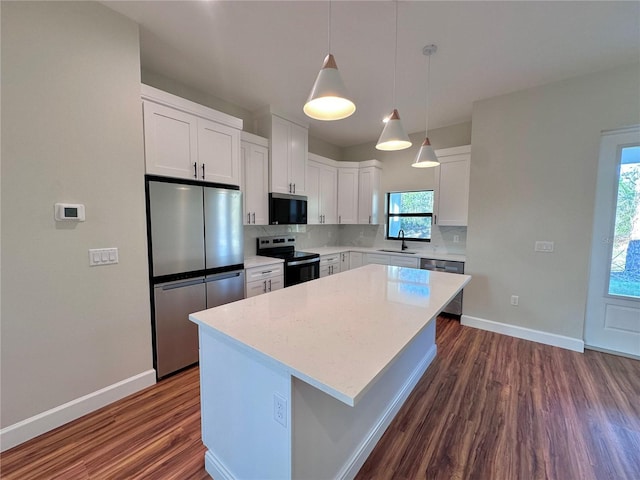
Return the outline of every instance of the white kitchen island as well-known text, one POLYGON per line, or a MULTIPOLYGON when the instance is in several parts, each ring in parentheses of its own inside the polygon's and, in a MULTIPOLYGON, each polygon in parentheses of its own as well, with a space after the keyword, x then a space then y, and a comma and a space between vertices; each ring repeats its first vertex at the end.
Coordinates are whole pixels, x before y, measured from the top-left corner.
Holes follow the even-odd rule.
POLYGON ((205 468, 215 479, 301 479, 320 480, 354 477, 417 382, 436 355, 435 317, 470 280, 470 276, 380 265, 368 266, 192 314, 190 319, 199 325, 202 422, 202 438, 206 447, 205 468))

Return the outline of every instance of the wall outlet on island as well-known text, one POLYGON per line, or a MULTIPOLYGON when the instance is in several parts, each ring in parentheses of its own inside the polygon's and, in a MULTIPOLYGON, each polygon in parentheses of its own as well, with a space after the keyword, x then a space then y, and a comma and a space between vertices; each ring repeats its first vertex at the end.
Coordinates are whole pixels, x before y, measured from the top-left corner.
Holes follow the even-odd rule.
POLYGON ((511 298, 510 302, 512 306, 518 306, 519 302, 519 296, 515 295, 512 295, 511 298))
POLYGON ((459 235, 453 235, 453 243, 459 243, 459 235))
POLYGON ((278 393, 274 393, 273 398, 273 413, 274 419, 279 423, 285 427, 287 426, 287 400, 278 393))

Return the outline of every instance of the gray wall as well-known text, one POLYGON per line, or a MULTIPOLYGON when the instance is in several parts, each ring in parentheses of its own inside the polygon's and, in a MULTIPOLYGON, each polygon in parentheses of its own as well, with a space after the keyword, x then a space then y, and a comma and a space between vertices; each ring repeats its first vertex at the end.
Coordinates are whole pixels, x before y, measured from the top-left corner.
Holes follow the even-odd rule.
POLYGON ((477 102, 473 110, 469 221, 467 233, 467 271, 474 277, 465 290, 464 314, 480 318, 582 339, 586 301, 600 131, 640 123, 640 67, 636 64, 477 102), (535 240, 555 241, 555 252, 551 254, 534 253, 535 240), (517 308, 510 305, 511 294, 518 295, 520 304, 517 308))
POLYGON ((144 174, 138 40, 138 25, 95 2, 2 2, 2 123, 1 219, 2 227, 1 422, 2 428, 150 369, 152 365, 144 196, 144 174), (87 222, 63 225, 53 221, 54 202, 85 203, 87 222), (88 267, 88 248, 119 247, 120 263, 112 266, 88 267))

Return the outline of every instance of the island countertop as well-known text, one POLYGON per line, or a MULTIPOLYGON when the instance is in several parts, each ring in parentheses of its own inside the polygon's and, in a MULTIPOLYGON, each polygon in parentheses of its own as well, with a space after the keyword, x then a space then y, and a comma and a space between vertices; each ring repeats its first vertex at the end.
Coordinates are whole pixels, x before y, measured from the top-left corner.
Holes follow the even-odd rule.
POLYGON ((402 351, 470 280, 471 276, 380 265, 368 265, 360 268, 191 314, 189 318, 203 328, 239 347, 244 348, 266 363, 275 362, 298 378, 351 406, 355 405, 402 351))

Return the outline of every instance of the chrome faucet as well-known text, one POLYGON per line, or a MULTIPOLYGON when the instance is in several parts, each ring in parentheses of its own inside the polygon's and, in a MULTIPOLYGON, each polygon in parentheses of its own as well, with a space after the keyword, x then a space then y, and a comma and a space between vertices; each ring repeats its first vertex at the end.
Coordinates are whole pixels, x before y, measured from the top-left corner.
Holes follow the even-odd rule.
POLYGON ((408 247, 405 242, 405 234, 404 230, 400 229, 398 233, 398 235, 399 237, 401 233, 402 234, 401 239, 402 239, 401 250, 405 250, 409 248, 408 247))

